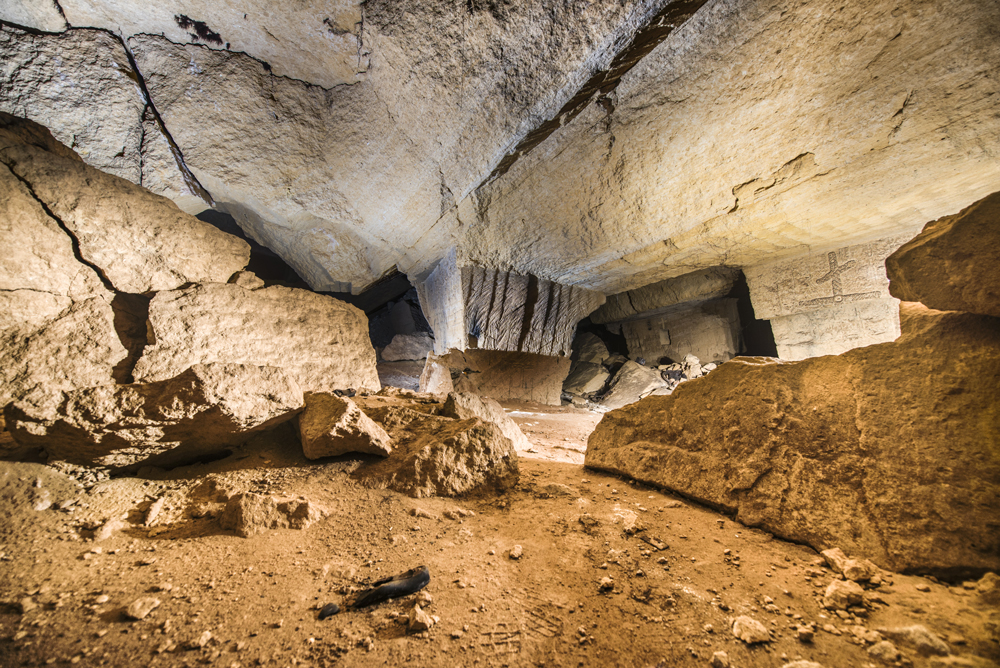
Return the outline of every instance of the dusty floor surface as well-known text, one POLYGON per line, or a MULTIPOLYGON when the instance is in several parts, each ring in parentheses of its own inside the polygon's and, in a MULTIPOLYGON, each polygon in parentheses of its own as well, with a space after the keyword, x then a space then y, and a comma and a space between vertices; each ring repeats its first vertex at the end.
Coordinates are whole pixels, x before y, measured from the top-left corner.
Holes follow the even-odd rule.
POLYGON ((660 491, 581 468, 586 436, 601 417, 579 409, 507 404, 506 408, 535 446, 521 457, 521 482, 515 491, 495 498, 414 500, 393 492, 361 488, 350 475, 361 463, 350 457, 311 463, 303 458, 293 430, 284 427, 251 442, 225 459, 166 472, 160 480, 121 477, 84 489, 65 474, 42 464, 0 462, 0 493, 5 515, 0 531, 0 665, 213 666, 711 666, 714 652, 726 652, 733 667, 781 666, 800 657, 832 667, 897 665, 990 666, 1000 658, 1000 612, 968 584, 948 586, 923 578, 891 575, 869 595, 878 601, 847 620, 821 608, 816 599, 834 577, 811 549, 782 541, 660 491), (329 514, 304 530, 278 529, 244 539, 222 529, 203 493, 206 475, 218 486, 284 496, 304 496, 329 514), (329 602, 341 603, 364 584, 423 564, 431 570, 429 614, 440 619, 429 631, 408 634, 405 621, 414 604, 414 595, 318 620, 318 608, 329 602), (902 641, 902 662, 875 661, 866 651, 876 628, 922 624, 948 641, 953 656, 929 657, 902 641), (747 614, 770 628, 772 641, 750 647, 732 636, 732 619, 747 614), (128 621, 124 609, 141 597, 155 598, 160 604, 140 621, 128 621), (96 542, 93 528, 112 517, 128 518, 121 529, 96 542), (812 642, 798 640, 796 625, 816 623, 812 642), (159 514, 145 527, 151 504, 163 498, 159 514), (31 508, 40 500, 57 504, 46 511, 31 508), (517 545, 524 554, 510 558, 517 545))

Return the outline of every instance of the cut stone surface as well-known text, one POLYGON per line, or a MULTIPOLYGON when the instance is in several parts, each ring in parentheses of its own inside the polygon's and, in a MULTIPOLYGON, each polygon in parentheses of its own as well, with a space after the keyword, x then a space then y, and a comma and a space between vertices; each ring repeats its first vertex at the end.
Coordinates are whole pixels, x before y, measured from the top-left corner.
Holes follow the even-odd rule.
POLYGON ((303 497, 293 498, 281 498, 250 492, 233 495, 227 502, 219 522, 223 529, 232 530, 238 535, 245 538, 260 534, 272 529, 288 528, 293 529, 305 529, 326 515, 324 510, 303 497))
POLYGON ((375 353, 368 336, 367 320, 360 310, 339 300, 304 290, 276 286, 250 291, 233 284, 202 284, 181 290, 158 292, 149 304, 150 342, 135 367, 135 379, 145 381, 156 381, 173 377, 194 364, 217 363, 265 365, 283 368, 304 391, 328 391, 351 388, 377 391, 380 387, 375 366, 375 353))
POLYGON ((495 424, 512 443, 516 451, 523 451, 532 448, 531 444, 516 423, 507 415, 502 406, 493 399, 466 392, 453 392, 448 394, 441 412, 441 415, 461 420, 473 418, 478 418, 485 422, 495 424))
POLYGON ((602 364, 610 355, 607 347, 601 339, 594 334, 587 332, 582 332, 577 334, 573 341, 571 359, 574 361, 596 364, 602 364))
POLYGON ((473 418, 468 420, 449 421, 430 432, 397 444, 393 454, 385 460, 364 466, 353 475, 369 486, 392 489, 415 498, 477 494, 495 494, 511 488, 517 483, 519 475, 517 454, 512 443, 496 425, 473 418))
POLYGON ((760 358, 736 358, 695 382, 683 383, 670 397, 653 397, 606 415, 589 439, 586 466, 614 472, 673 490, 736 515, 740 521, 822 550, 836 546, 888 569, 946 575, 974 574, 1000 567, 1000 538, 988 528, 1000 507, 1000 470, 993 454, 1000 423, 994 407, 1000 403, 1000 333, 994 319, 985 316, 931 311, 917 305, 903 304, 903 336, 897 341, 795 363, 779 363, 760 358))
POLYGON ((645 367, 633 361, 627 361, 618 371, 612 380, 608 392, 601 398, 601 404, 612 409, 616 409, 638 401, 656 390, 668 387, 658 371, 645 367))
POLYGON ((464 352, 452 351, 445 355, 429 355, 420 382, 420 391, 436 394, 445 394, 452 391, 469 392, 499 400, 531 401, 551 405, 561 405, 561 395, 563 383, 569 371, 571 363, 568 357, 552 357, 527 353, 514 353, 471 349, 464 352), (439 367, 448 369, 447 375, 439 367))
POLYGON ((585 362, 574 362, 568 375, 563 385, 563 390, 572 394, 583 395, 598 392, 605 386, 610 375, 602 365, 585 362))
POLYGON ((252 434, 293 418, 303 405, 302 392, 292 378, 281 369, 231 364, 205 364, 192 367, 176 377, 164 381, 127 385, 107 385, 55 394, 39 391, 9 405, 5 413, 8 428, 19 443, 44 448, 51 458, 79 464, 95 464, 117 468, 135 468, 140 465, 170 466, 206 454, 211 454, 246 441, 252 434))
POLYGON ((28 144, 1 148, 0 158, 18 178, 29 184, 31 191, 76 239, 82 259, 98 269, 119 292, 136 293, 174 289, 191 282, 226 282, 233 274, 246 266, 251 251, 247 243, 179 210, 174 203, 123 179, 106 174, 77 160, 61 157, 28 144))
POLYGON ((814 311, 771 318, 770 323, 778 354, 781 359, 795 361, 826 355, 838 355, 852 349, 894 340, 900 335, 899 314, 899 302, 892 298, 842 304, 814 311))
POLYGON ((702 301, 724 297, 731 291, 739 274, 739 270, 731 267, 713 267, 658 282, 622 293, 608 296, 606 303, 598 308, 589 318, 597 324, 616 322, 637 318, 647 318, 658 314, 678 305, 694 301, 702 301))
POLYGON ((434 347, 434 339, 429 334, 423 333, 415 334, 396 334, 389 345, 382 350, 381 357, 387 361, 418 360, 424 360, 434 347))
POLYGON ((305 393, 305 408, 298 419, 300 439, 305 457, 315 459, 355 452, 388 456, 392 451, 391 439, 384 429, 374 422, 349 399, 326 393, 305 393))
POLYGON ((568 356, 571 352, 576 324, 604 301, 602 294, 510 272, 458 265, 454 255, 448 255, 426 279, 417 284, 421 305, 435 334, 435 352, 442 354, 449 348, 460 350, 475 348, 498 351, 534 353, 553 356, 568 356))
POLYGON ((913 235, 903 234, 869 243, 853 245, 822 253, 812 253, 802 257, 746 268, 745 273, 756 318, 770 320, 777 317, 819 310, 835 306, 890 298, 889 283, 885 268, 885 259, 913 235))
POLYGON ((622 331, 628 343, 629 353, 633 359, 644 358, 648 363, 659 364, 664 357, 674 361, 681 361, 690 354, 705 362, 725 362, 740 352, 740 323, 736 299, 719 299, 684 308, 679 306, 665 313, 644 319, 634 319, 622 324, 622 331))
POLYGON ((895 297, 908 301, 918 301, 933 309, 965 311, 1000 317, 1000 274, 996 269, 1000 264, 1000 193, 994 193, 957 213, 928 223, 919 234, 894 252, 885 262, 890 281, 889 291, 895 297))

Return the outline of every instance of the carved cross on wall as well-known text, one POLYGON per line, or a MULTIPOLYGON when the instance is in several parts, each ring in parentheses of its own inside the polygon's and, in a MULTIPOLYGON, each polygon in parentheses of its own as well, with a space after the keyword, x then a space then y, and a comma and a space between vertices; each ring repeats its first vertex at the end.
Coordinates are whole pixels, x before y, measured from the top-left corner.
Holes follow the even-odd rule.
POLYGON ((842 265, 838 264, 837 251, 830 251, 827 256, 829 264, 829 271, 815 281, 818 285, 830 280, 832 289, 832 296, 813 299, 798 302, 800 306, 813 306, 835 304, 878 298, 882 295, 880 291, 844 294, 840 275, 844 272, 855 267, 856 261, 852 259, 842 265))

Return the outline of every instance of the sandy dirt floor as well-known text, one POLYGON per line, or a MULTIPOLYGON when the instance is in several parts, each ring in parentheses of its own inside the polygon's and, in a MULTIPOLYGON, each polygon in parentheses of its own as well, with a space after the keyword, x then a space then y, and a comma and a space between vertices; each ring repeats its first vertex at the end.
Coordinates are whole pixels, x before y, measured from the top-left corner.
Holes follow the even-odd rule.
POLYGON ((880 586, 869 588, 866 605, 838 614, 821 608, 817 600, 835 576, 812 549, 782 541, 678 497, 581 467, 586 438, 602 416, 580 409, 506 404, 534 446, 522 454, 520 485, 502 496, 467 499, 412 499, 390 491, 363 488, 349 475, 364 461, 347 457, 317 462, 304 460, 293 430, 287 426, 255 439, 222 460, 161 473, 158 479, 118 478, 84 488, 65 473, 37 463, 0 462, 0 493, 5 515, 0 532, 0 666, 76 665, 85 666, 711 666, 716 652, 725 652, 732 667, 771 667, 806 658, 828 668, 894 665, 992 667, 1000 657, 1000 611, 969 583, 944 584, 925 578, 886 574, 880 586), (304 530, 276 529, 245 539, 221 528, 205 486, 305 498, 328 514, 304 530), (432 578, 424 592, 319 620, 323 604, 344 603, 367 583, 420 566, 427 565, 432 578), (876 630, 921 625, 944 638, 952 656, 926 656, 914 641, 896 640, 899 660, 876 660, 867 651, 880 637, 876 630), (745 614, 770 630, 770 641, 750 646, 732 636, 732 621, 745 614), (427 631, 409 633, 406 622, 418 596, 436 623, 427 631), (144 596, 159 602, 142 620, 129 620, 125 609, 144 596), (125 521, 105 539, 98 528, 110 518, 125 521))

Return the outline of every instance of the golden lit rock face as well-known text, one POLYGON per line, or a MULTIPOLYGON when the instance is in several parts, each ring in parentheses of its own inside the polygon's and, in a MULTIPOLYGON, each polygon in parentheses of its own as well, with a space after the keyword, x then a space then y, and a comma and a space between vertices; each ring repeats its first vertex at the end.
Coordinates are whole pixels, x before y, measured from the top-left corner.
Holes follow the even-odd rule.
POLYGON ((794 363, 778 363, 760 358, 737 358, 703 378, 682 384, 670 397, 651 397, 606 415, 588 442, 586 465, 659 485, 736 514, 740 521, 821 550, 835 545, 891 569, 955 575, 1000 568, 998 537, 992 527, 1000 494, 998 464, 995 455, 1000 422, 996 407, 1000 401, 1000 334, 994 318, 964 313, 930 311, 919 305, 903 305, 903 336, 896 341, 794 363))
POLYGON ((943 310, 959 310, 1000 317, 1000 241, 1000 193, 994 193, 957 214, 929 222, 920 234, 905 244, 887 259, 886 265, 890 280, 889 292, 900 299, 920 302, 931 308, 943 310))

